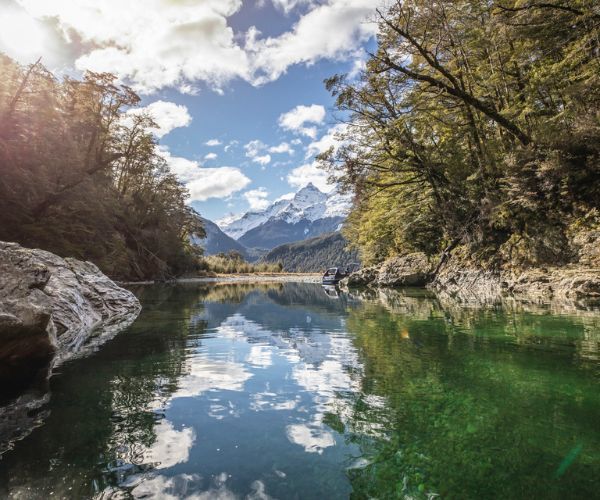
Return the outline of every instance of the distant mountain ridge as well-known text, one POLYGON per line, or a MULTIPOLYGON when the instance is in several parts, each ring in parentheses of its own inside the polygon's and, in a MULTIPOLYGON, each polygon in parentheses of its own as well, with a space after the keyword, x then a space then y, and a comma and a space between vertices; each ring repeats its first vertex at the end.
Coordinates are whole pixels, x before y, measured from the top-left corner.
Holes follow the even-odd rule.
POLYGON ((351 201, 349 197, 337 193, 327 194, 321 191, 310 182, 291 198, 278 200, 262 211, 250 212, 235 220, 221 223, 220 228, 223 232, 245 246, 271 249, 281 244, 303 240, 326 233, 339 230, 351 207, 351 201))
POLYGON ((321 272, 330 267, 344 267, 351 263, 357 263, 359 258, 356 250, 346 248, 348 244, 340 232, 334 232, 306 240, 281 245, 272 250, 260 260, 267 263, 282 263, 284 271, 293 272, 321 272))
POLYGON ((194 236, 191 239, 192 244, 200 246, 204 249, 205 255, 214 255, 221 252, 226 253, 233 250, 241 253, 244 258, 249 261, 254 260, 246 247, 226 234, 213 222, 200 216, 200 220, 206 232, 206 237, 202 239, 194 236))

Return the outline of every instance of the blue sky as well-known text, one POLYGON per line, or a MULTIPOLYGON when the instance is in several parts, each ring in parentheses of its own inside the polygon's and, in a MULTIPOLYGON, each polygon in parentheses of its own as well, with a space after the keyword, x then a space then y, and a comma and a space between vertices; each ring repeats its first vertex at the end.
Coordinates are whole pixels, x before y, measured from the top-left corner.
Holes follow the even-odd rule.
POLYGON ((323 80, 336 73, 354 73, 365 56, 365 47, 373 48, 375 27, 371 21, 375 4, 370 0, 154 0, 124 3, 120 0, 0 0, 0 49, 25 64, 42 56, 46 65, 57 72, 112 71, 142 95, 142 108, 153 115, 161 130, 157 131, 162 153, 175 174, 189 187, 192 205, 205 216, 216 221, 229 213, 239 214, 259 208, 312 182, 323 189, 332 189, 314 163, 314 154, 335 143, 335 131, 340 129, 333 110, 333 100, 324 87, 323 80))

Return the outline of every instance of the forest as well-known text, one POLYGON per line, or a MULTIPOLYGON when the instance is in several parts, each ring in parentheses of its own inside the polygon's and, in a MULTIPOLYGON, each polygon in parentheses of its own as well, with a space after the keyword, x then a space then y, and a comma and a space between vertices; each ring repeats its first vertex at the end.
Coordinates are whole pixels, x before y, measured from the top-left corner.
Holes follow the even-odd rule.
POLYGON ((483 266, 524 266, 563 265, 573 261, 581 232, 598 231, 600 223, 600 6, 595 0, 540 2, 535 0, 461 1, 414 0, 394 3, 388 9, 377 12, 378 44, 358 79, 336 74, 325 82, 336 100, 337 112, 344 125, 338 139, 342 145, 319 156, 320 163, 345 190, 356 193, 355 205, 345 228, 345 237, 359 249, 363 263, 376 263, 389 257, 418 250, 443 259, 453 252, 483 266))
POLYGON ((204 234, 197 216, 186 203, 187 192, 168 168, 149 129, 153 126, 152 118, 143 114, 130 115, 124 120, 124 113, 139 103, 140 99, 130 88, 116 83, 116 78, 109 74, 86 73, 82 80, 70 78, 58 79, 39 62, 24 68, 0 53, 0 240, 18 242, 24 246, 44 249, 61 255, 92 261, 112 277, 127 279, 164 279, 194 270, 197 265, 198 250, 188 243, 190 234, 204 234))

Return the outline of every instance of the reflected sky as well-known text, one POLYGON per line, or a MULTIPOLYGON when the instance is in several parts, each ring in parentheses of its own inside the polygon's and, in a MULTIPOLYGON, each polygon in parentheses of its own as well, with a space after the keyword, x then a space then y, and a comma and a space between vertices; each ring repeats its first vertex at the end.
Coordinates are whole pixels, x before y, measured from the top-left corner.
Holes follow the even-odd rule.
POLYGON ((467 309, 424 295, 388 295, 381 297, 329 296, 317 285, 304 284, 154 286, 137 290, 145 307, 138 321, 88 359, 68 362, 52 380, 42 424, 0 459, 0 498, 36 498, 47 496, 107 499, 128 498, 305 498, 390 497, 391 491, 418 498, 454 490, 468 497, 486 486, 538 493, 593 492, 600 446, 594 420, 600 408, 597 387, 600 316, 594 312, 572 316, 545 311, 514 311, 505 306, 482 310, 467 309), (572 447, 583 443, 575 464, 556 486, 548 479, 572 447), (468 470, 470 483, 462 480, 468 470))

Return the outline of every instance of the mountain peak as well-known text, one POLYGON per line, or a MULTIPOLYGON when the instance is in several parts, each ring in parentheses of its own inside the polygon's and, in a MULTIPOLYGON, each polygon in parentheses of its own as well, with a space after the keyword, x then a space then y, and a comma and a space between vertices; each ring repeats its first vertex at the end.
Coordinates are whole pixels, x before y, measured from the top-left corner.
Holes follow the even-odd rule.
POLYGON ((349 201, 344 199, 337 193, 328 194, 323 192, 311 182, 296 192, 293 198, 279 199, 263 211, 257 212, 249 212, 235 220, 221 225, 221 229, 228 235, 237 240, 241 238, 250 231, 270 221, 291 225, 302 223, 311 224, 324 219, 337 218, 344 218, 347 214, 350 207, 349 201))
POLYGON ((307 191, 317 192, 322 193, 322 191, 318 188, 311 182, 309 182, 309 183, 300 189, 297 194, 307 191))

